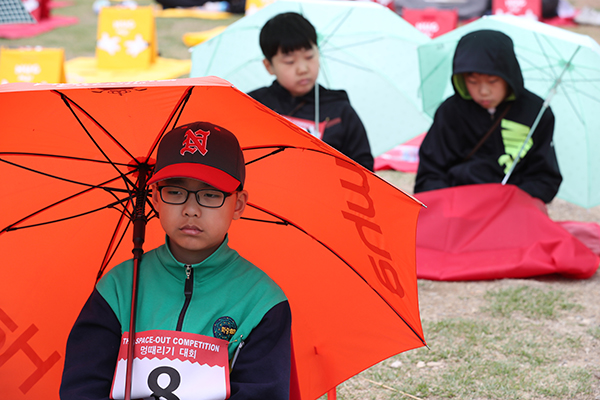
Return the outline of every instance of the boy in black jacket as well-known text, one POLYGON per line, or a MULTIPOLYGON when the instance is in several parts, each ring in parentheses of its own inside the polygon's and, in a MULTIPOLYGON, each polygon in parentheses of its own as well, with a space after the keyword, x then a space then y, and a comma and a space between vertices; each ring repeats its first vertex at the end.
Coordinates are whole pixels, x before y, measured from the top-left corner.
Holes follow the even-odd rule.
MULTIPOLYGON (((452 83, 456 93, 443 102, 436 112, 433 124, 422 143, 419 153, 420 160, 414 189, 415 193, 448 187, 471 184, 501 182, 510 168, 542 107, 543 101, 540 97, 525 89, 521 70, 515 54, 511 38, 499 31, 479 30, 468 34, 461 38, 454 53, 452 83), (489 130, 491 135, 483 139, 489 130)), ((562 181, 552 141, 554 125, 554 116, 551 109, 547 108, 532 136, 526 144, 518 162, 507 183, 515 185, 531 195, 548 203, 554 198, 562 181)))
POLYGON ((317 34, 311 23, 299 14, 290 12, 277 15, 268 21, 263 27, 260 34, 260 45, 265 58, 263 62, 268 72, 277 77, 271 86, 257 89, 247 94, 298 125, 366 168, 373 171, 374 161, 365 129, 359 117, 350 104, 347 93, 342 90, 330 90, 318 85, 319 105, 318 103, 319 126, 318 133, 315 127, 315 87, 319 71, 319 50, 317 44, 317 34))

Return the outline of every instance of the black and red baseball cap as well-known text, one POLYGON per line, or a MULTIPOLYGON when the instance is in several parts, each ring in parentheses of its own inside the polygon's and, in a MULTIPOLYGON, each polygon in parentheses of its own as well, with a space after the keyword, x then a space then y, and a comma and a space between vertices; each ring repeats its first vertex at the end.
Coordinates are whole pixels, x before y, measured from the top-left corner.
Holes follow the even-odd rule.
POLYGON ((235 135, 226 129, 208 122, 195 122, 179 126, 164 135, 159 145, 157 153, 157 160, 153 175, 148 182, 148 185, 170 178, 188 178, 200 180, 220 190, 229 193, 242 189, 245 181, 245 162, 241 148, 235 135))

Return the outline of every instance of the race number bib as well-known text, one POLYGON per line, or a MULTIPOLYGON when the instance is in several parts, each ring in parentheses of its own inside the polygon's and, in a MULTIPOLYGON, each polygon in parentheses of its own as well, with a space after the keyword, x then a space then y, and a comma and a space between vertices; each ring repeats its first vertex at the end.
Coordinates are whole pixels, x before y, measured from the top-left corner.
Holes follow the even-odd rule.
MULTIPOLYGON (((152 330, 136 333, 133 366, 131 397, 135 399, 196 400, 223 400, 228 398, 230 394, 228 357, 228 342, 224 340, 196 334, 163 330, 152 330)), ((122 337, 120 349, 111 391, 111 399, 124 399, 126 374, 128 334, 126 331, 122 337)))

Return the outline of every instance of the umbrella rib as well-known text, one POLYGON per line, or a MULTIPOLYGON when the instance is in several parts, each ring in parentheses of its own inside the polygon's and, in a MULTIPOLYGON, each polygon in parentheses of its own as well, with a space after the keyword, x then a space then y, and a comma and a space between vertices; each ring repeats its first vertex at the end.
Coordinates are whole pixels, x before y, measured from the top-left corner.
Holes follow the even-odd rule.
POLYGON ((330 37, 334 36, 335 34, 350 16, 350 15, 353 11, 353 9, 349 9, 343 16, 339 21, 339 22, 328 35, 329 36, 325 36, 323 42, 319 45, 322 46, 326 45, 330 37))
POLYGON ((272 223, 280 225, 290 226, 295 228, 314 240, 345 264, 377 294, 377 295, 406 325, 422 342, 426 346, 427 346, 426 342, 418 333, 386 299, 354 268, 339 254, 323 242, 299 226, 277 214, 262 208, 257 205, 248 202, 249 206, 261 211, 262 212, 280 220, 280 222, 257 219, 254 219, 241 217, 241 219, 245 219, 250 221, 272 223))
POLYGON ((108 156, 96 141, 87 129, 81 120, 70 105, 72 104, 83 113, 107 135, 112 139, 114 143, 122 149, 133 161, 136 158, 126 149, 93 117, 65 94, 55 91, 60 95, 62 100, 69 109, 81 127, 88 137, 100 152, 113 167, 121 177, 127 186, 135 187, 135 184, 128 179, 117 167, 113 161, 108 156))
POLYGON ((131 223, 131 218, 127 218, 127 223, 125 228, 122 232, 121 236, 115 244, 115 239, 122 225, 125 218, 125 213, 121 213, 119 219, 111 237, 101 265, 98 271, 96 279, 96 283, 100 280, 106 268, 116 253, 116 252, 123 240, 127 231, 127 230, 131 223))
POLYGON ((339 159, 343 159, 328 152, 312 148, 301 147, 285 145, 276 145, 270 146, 267 145, 263 146, 250 146, 241 148, 244 151, 252 150, 271 149, 275 149, 269 153, 247 162, 244 164, 247 166, 253 163, 274 155, 279 153, 287 149, 297 149, 305 151, 310 151, 318 153, 339 159))
POLYGON ((534 33, 534 36, 539 47, 542 51, 542 53, 544 57, 552 75, 552 78, 555 79, 556 77, 556 72, 555 74, 554 68, 549 58, 549 56, 542 43, 541 44, 540 36, 536 33, 534 33))
MULTIPOLYGON (((283 151, 287 148, 292 148, 288 146, 278 146, 271 152, 267 154, 247 162, 246 163, 245 165, 247 166, 263 159, 279 153, 283 151)), ((273 148, 269 146, 265 146, 263 147, 258 147, 244 148, 244 150, 265 149, 273 148)))
MULTIPOLYGON (((581 95, 586 97, 599 103, 600 103, 600 97, 595 96, 590 93, 583 91, 578 88, 572 88, 573 91, 577 92, 578 95, 581 95)), ((589 83, 589 81, 581 81, 584 82, 589 83)), ((571 86, 566 84, 563 86, 571 86)), ((567 92, 565 91, 563 87, 563 91, 567 92)))
MULTIPOLYGON (((256 218, 255 218, 243 217, 243 216, 239 218, 245 220, 249 221, 267 223, 277 225, 285 225, 283 226, 289 225, 289 223, 285 221, 270 221, 262 219, 256 218)), ((250 204, 247 205, 253 207, 255 206, 251 204, 250 204)))
POLYGON ((540 68, 538 65, 525 55, 520 55, 519 59, 519 63, 522 65, 521 69, 523 74, 532 71, 536 73, 535 79, 527 78, 528 81, 533 80, 538 80, 542 81, 553 80, 555 79, 554 68, 546 55, 545 54, 548 66, 548 69, 544 68, 540 68), (538 78, 539 74, 542 76, 538 78))
MULTIPOLYGON (((585 125, 585 122, 578 109, 575 105, 572 98, 571 97, 568 92, 561 87, 559 89, 563 94, 569 104, 570 105, 573 112, 576 116, 580 124, 585 125)), ((581 92, 577 94, 585 94, 581 92)))
POLYGON ((136 160, 134 156, 112 135, 93 117, 77 103, 71 99, 65 94, 59 91, 52 91, 59 95, 72 114, 89 138, 106 159, 108 163, 110 163, 119 174, 126 184, 135 187, 135 184, 128 179, 127 176, 122 173, 93 137, 90 133, 74 110, 72 105, 76 107, 80 111, 99 128, 123 151, 133 160, 136 160))
MULTIPOLYGON (((16 156, 25 156, 40 157, 57 158, 76 161, 83 161, 95 163, 105 164, 109 164, 109 162, 105 161, 87 158, 71 156, 63 155, 52 154, 42 153, 14 152, 0 152, 0 155, 5 156, 9 155, 16 156)), ((114 163, 115 165, 126 166, 129 164, 117 163, 114 163)))
MULTIPOLYGON (((98 272, 96 279, 96 284, 104 273, 108 265, 115 255, 117 250, 125 237, 127 230, 132 223, 131 217, 127 217, 127 224, 125 228, 122 232, 121 236, 115 244, 115 238, 119 230, 122 225, 125 218, 125 213, 121 213, 119 220, 116 226, 108 246, 103 260, 98 272)), ((146 199, 147 204, 149 205, 151 210, 146 217, 148 221, 155 217, 157 214, 151 201, 149 196, 146 199)), ((131 200, 132 196, 127 200, 131 200)))
POLYGON ((65 94, 61 92, 56 90, 55 93, 59 95, 65 104, 71 111, 71 112, 76 119, 82 128, 93 142, 101 153, 105 156, 108 161, 112 163, 110 159, 94 139, 75 112, 72 106, 76 107, 79 110, 90 120, 108 136, 116 145, 132 159, 136 159, 117 139, 104 128, 101 124, 76 102, 70 98, 65 94))
MULTIPOLYGON (((102 186, 108 183, 113 182, 119 178, 114 178, 104 182, 99 185, 95 185, 77 181, 54 175, 33 169, 4 159, 0 158, 0 161, 28 171, 62 181, 88 187, 88 189, 92 189, 96 188, 101 189, 107 192, 116 192, 129 193, 128 189, 111 188, 102 186)), ((9 154, 17 154, 15 153, 0 153, 0 155, 9 154)), ((21 154, 27 154, 26 152, 21 154)))
MULTIPOLYGON (((391 305, 364 277, 336 252, 320 240, 299 226, 284 218, 274 213, 260 207, 252 203, 248 203, 248 205, 273 217, 279 219, 280 222, 243 217, 240 218, 252 221, 263 222, 281 225, 288 225, 293 227, 304 233, 323 246, 350 268, 358 276, 378 295, 380 299, 386 303, 390 308, 422 342, 427 347, 426 343, 424 340, 418 333, 391 305)), ((270 153, 248 162, 245 164, 247 165, 281 152, 289 148, 297 148, 290 146, 276 146, 276 149, 270 153)), ((244 148, 244 150, 259 149, 264 149, 273 148, 270 146, 257 146, 259 147, 244 148)), ((313 151, 334 157, 334 155, 319 150, 311 149, 303 149, 306 150, 313 151)))
POLYGON ((181 97, 171 112, 166 121, 160 132, 160 134, 156 136, 154 143, 149 147, 149 151, 146 157, 147 161, 150 157, 150 156, 158 145, 165 132, 169 129, 169 125, 171 125, 173 130, 177 126, 185 107, 189 100, 193 92, 194 86, 190 86, 192 87, 187 88, 185 92, 181 97), (175 118, 175 116, 178 112, 178 114, 175 118))
POLYGON ((326 59, 337 62, 344 65, 360 70, 368 72, 374 72, 373 69, 364 67, 358 64, 349 62, 332 56, 328 55, 323 57, 326 58, 326 59))
MULTIPOLYGON (((1 230, 0 233, 19 230, 29 228, 51 224, 68 220, 87 215, 106 209, 112 208, 116 208, 117 205, 121 204, 125 201, 131 200, 129 198, 121 199, 112 203, 106 205, 98 208, 81 213, 53 220, 38 223, 34 224, 16 227, 14 226, 32 217, 41 212, 65 201, 71 198, 83 193, 82 191, 81 193, 71 196, 60 201, 43 208, 25 217, 1 230)), ((125 212, 118 211, 122 214, 125 212)))
MULTIPOLYGON (((115 178, 97 185, 89 185, 89 187, 79 192, 48 205, 30 214, 0 230, 0 234, 9 231, 43 225, 70 219, 108 208, 115 208, 117 204, 121 204, 132 197, 131 195, 120 200, 114 193, 116 191, 129 193, 125 190, 119 189, 111 189, 100 186, 113 181, 119 178, 115 178), (50 221, 33 225, 29 225, 16 228, 14 226, 35 216, 45 211, 76 197, 80 196, 95 189, 99 189, 103 190, 115 198, 116 201, 94 210, 84 213, 50 221)), ((31 170, 31 171, 52 177, 54 176, 31 170)), ((128 211, 125 207, 121 212, 124 213, 128 211)), ((12 163, 0 159, 0 161, 4 161, 10 164, 12 163)), ((29 168, 21 167, 29 170, 29 168)), ((88 185, 86 184, 80 183, 83 185, 88 185)), ((55 177, 59 179, 63 178, 55 177)), ((65 180, 69 182, 73 181, 65 180)))
MULTIPOLYGON (((116 168, 117 164, 112 161, 93 137, 83 123, 74 110, 72 106, 76 107, 106 135, 124 152, 135 162, 139 165, 143 162, 138 160, 107 130, 91 115, 77 103, 65 94, 59 91, 52 91, 59 95, 74 117, 90 139, 106 159, 115 169, 128 186, 135 188, 135 184, 130 180, 116 168)), ((149 151, 146 157, 146 163, 157 146, 160 140, 173 120, 178 111, 179 113, 175 119, 173 127, 177 124, 188 101, 192 93, 194 87, 192 86, 185 91, 184 95, 180 98, 161 130, 159 135, 157 135, 153 144, 149 147, 149 151)))
POLYGON ((326 57, 328 56, 330 52, 348 49, 355 47, 362 46, 372 43, 381 41, 382 40, 387 39, 387 37, 383 36, 378 36, 380 37, 376 37, 369 39, 368 39, 361 41, 353 41, 347 45, 341 46, 330 47, 322 50, 324 54, 322 54, 326 57))
POLYGON ((565 74, 581 47, 579 45, 573 53, 558 77, 555 80, 547 96, 544 100, 543 104, 534 121, 513 162, 509 170, 506 174, 501 183, 505 185, 513 172, 520 159, 527 142, 530 140, 544 112, 549 106, 551 101, 560 85, 563 75, 565 74))
MULTIPOLYGON (((339 159, 343 159, 327 152, 320 150, 308 148, 303 148, 292 146, 279 146, 267 146, 245 147, 243 149, 244 151, 249 150, 254 150, 274 148, 277 149, 270 153, 262 156, 258 158, 251 161, 246 162, 246 166, 270 156, 277 154, 287 149, 301 149, 305 151, 311 151, 339 159)), ((402 192, 404 195, 409 197, 423 206, 427 207, 414 197, 404 192, 402 192)), ((373 175, 385 184, 394 187, 390 183, 386 181, 382 178, 375 174, 373 175)))

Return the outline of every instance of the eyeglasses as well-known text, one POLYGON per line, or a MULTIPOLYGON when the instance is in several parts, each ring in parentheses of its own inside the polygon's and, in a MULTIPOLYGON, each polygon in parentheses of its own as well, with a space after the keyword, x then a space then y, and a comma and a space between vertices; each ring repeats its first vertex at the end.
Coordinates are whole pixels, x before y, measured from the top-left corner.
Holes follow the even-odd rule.
POLYGON ((187 200, 190 193, 194 194, 199 205, 208 208, 220 208, 224 203, 226 198, 232 195, 232 193, 228 193, 215 189, 203 189, 195 191, 191 191, 181 187, 175 186, 160 186, 158 189, 162 201, 167 204, 178 205, 184 204, 187 200))

